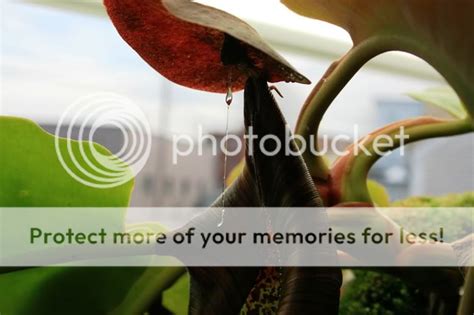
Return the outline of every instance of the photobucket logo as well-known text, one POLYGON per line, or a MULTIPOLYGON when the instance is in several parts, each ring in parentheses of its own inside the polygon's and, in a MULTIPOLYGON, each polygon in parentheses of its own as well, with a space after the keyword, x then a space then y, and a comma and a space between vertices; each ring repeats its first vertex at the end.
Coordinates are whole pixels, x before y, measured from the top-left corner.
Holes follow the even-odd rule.
POLYGON ((119 95, 110 93, 98 93, 81 98, 67 108, 58 122, 55 133, 55 150, 62 167, 76 180, 85 185, 96 188, 105 189, 119 186, 129 181, 142 170, 149 157, 151 150, 151 130, 146 116, 139 107, 128 99, 119 95), (113 155, 94 143, 94 135, 100 128, 111 128, 121 133, 123 141, 119 150, 113 155), (76 133, 79 141, 73 140, 73 133, 76 133), (65 136, 66 144, 60 136, 65 136))
POLYGON ((231 135, 221 138, 211 134, 203 134, 203 128, 199 125, 197 139, 187 135, 173 135, 172 152, 172 160, 175 165, 178 163, 179 157, 189 156, 196 153, 200 156, 204 155, 204 147, 210 148, 212 156, 217 156, 219 149, 222 154, 230 157, 240 155, 245 143, 243 142, 247 141, 247 154, 253 156, 256 150, 267 156, 275 156, 282 152, 286 156, 298 156, 308 151, 315 156, 333 155, 337 157, 349 155, 384 156, 390 153, 393 148, 400 148, 399 154, 404 157, 405 151, 404 145, 410 136, 405 133, 405 129, 402 125, 397 131, 391 131, 390 134, 382 134, 370 135, 360 138, 359 127, 355 124, 352 135, 340 134, 331 137, 324 135, 317 139, 313 134, 306 139, 300 135, 292 135, 290 128, 286 125, 285 132, 285 137, 280 137, 272 134, 268 134, 261 137, 255 134, 253 128, 249 127, 247 133, 241 137, 235 135, 231 135), (293 141, 297 144, 296 147, 291 145, 293 141))

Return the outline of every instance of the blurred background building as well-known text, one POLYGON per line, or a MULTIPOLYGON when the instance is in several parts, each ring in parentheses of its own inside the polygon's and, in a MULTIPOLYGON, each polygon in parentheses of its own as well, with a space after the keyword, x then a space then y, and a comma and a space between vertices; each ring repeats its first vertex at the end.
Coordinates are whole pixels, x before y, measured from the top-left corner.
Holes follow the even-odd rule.
MULTIPOLYGON (((196 138, 199 125, 208 133, 221 137, 225 134, 226 110, 224 95, 205 93, 178 86, 165 80, 145 63, 120 37, 106 16, 100 0, 62 1, 57 0, 11 1, 1 1, 2 28, 1 33, 1 93, 0 114, 24 117, 37 121, 49 131, 54 130, 59 118, 67 107, 81 97, 103 91, 118 93, 138 104, 148 118, 153 131, 152 152, 147 164, 137 176, 132 202, 133 206, 207 206, 222 192, 223 155, 213 156, 208 147, 202 156, 194 152, 173 165, 171 151, 173 134, 186 134, 196 138)), ((324 119, 321 134, 330 138, 342 134, 352 135, 353 125, 357 124, 362 135, 390 122, 423 114, 444 115, 439 112, 411 100, 405 93, 445 85, 443 79, 428 65, 417 58, 400 53, 388 53, 376 58, 364 67, 337 98, 324 119)), ((244 19, 256 28, 265 39, 300 71, 313 81, 313 85, 277 84, 278 88, 286 98, 278 100, 288 123, 294 126, 302 104, 314 85, 332 62, 344 54, 350 47, 350 39, 344 31, 332 25, 296 16, 275 0, 216 1, 201 1, 224 9, 244 19)), ((385 184, 394 200, 412 195, 433 195, 474 190, 474 139, 472 135, 427 141, 409 146, 404 157, 396 154, 380 159, 369 176, 385 184)), ((236 93, 230 112, 230 133, 241 136, 243 132, 242 93, 236 93)), ((123 138, 119 130, 103 128, 95 136, 95 140, 115 152, 120 148, 123 138)), ((229 160, 228 171, 237 163, 240 156, 229 160)))

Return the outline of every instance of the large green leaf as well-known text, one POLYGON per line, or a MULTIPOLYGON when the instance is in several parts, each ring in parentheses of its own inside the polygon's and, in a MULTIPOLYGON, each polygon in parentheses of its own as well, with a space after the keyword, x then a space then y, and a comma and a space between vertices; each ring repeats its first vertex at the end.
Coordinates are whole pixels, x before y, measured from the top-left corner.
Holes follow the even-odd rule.
MULTIPOLYGON (((55 138, 46 132, 33 122, 25 119, 9 117, 0 117, 0 206, 7 207, 124 207, 121 213, 117 213, 117 218, 123 220, 133 186, 133 180, 115 188, 99 189, 84 185, 76 180, 67 173, 59 161, 55 148, 55 138)), ((68 155, 67 141, 61 139, 59 147, 64 157, 68 155)), ((71 149, 75 156, 81 156, 79 149, 79 142, 71 141, 71 149)), ((103 146, 95 145, 96 150, 105 155, 112 155, 103 146)), ((95 171, 82 160, 78 160, 80 164, 91 172, 95 171)), ((91 159, 91 150, 85 150, 86 155, 91 159)))
POLYGON ((144 272, 143 268, 85 268, 52 267, 48 268, 34 268, 0 275, 0 310, 2 314, 15 315, 43 314, 47 315, 54 314, 105 314, 116 307, 127 294, 130 286, 137 281, 144 272))
POLYGON ((467 117, 467 113, 462 103, 457 95, 454 90, 449 87, 442 87, 438 88, 433 88, 425 90, 426 91, 408 93, 409 96, 418 101, 426 104, 438 107, 444 110, 450 114, 454 117, 459 119, 463 119, 467 117))
MULTIPOLYGON (((120 310, 141 307, 143 312, 184 272, 182 268, 95 268, 49 267, 47 268, 33 268, 10 272, 7 268, 0 278, 0 313, 9 315, 52 314, 105 314, 114 310, 120 315, 120 310), (147 299, 142 298, 140 306, 130 300, 137 288, 147 291, 147 299)), ((92 213, 97 221, 117 222, 122 224, 133 186, 133 180, 115 188, 101 189, 86 186, 73 179, 62 167, 56 155, 54 142, 55 138, 44 131, 36 124, 28 120, 10 117, 0 117, 0 206, 5 207, 119 207, 115 217, 104 217, 99 213, 92 213)), ((74 153, 78 153, 79 142, 72 141, 70 146, 74 153)), ((66 140, 59 140, 60 150, 67 152, 66 140)), ((95 144, 96 149, 103 154, 111 155, 105 148, 95 144)), ((88 167, 83 162, 82 167, 88 167)))

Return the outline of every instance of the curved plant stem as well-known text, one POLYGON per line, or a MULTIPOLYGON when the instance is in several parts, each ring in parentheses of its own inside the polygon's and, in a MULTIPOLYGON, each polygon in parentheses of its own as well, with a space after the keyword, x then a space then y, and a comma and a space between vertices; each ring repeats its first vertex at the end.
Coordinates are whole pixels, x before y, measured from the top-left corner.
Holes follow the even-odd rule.
POLYGON ((345 156, 336 161, 333 172, 337 182, 337 187, 340 191, 341 202, 372 202, 370 196, 367 185, 367 178, 370 168, 382 157, 387 153, 400 147, 407 144, 422 140, 440 137, 459 135, 474 131, 472 124, 470 119, 458 120, 445 120, 429 117, 421 117, 394 123, 377 131, 361 140, 368 152, 366 153, 357 154, 356 146, 351 147, 345 156), (402 129, 407 138, 401 141, 400 133, 402 129), (380 140, 387 140, 391 139, 382 146, 380 140))
POLYGON ((305 102, 299 116, 295 133, 302 136, 312 148, 303 152, 303 157, 314 180, 318 182, 327 182, 329 174, 329 170, 321 155, 317 154, 318 150, 317 146, 318 132, 322 118, 333 101, 346 85, 365 63, 380 54, 394 50, 405 51, 421 58, 434 67, 440 74, 444 76, 461 98, 466 109, 470 116, 471 122, 474 115, 474 100, 471 94, 472 86, 466 83, 463 76, 457 72, 446 57, 435 53, 421 44, 423 40, 417 41, 391 33, 383 34, 383 33, 355 44, 351 50, 339 60, 332 64, 315 87, 305 102))
POLYGON ((391 49, 378 37, 372 38, 355 46, 344 56, 340 60, 336 61, 331 65, 310 94, 304 104, 299 116, 295 133, 304 137, 305 141, 313 147, 312 150, 306 150, 303 154, 304 159, 311 174, 314 179, 320 181, 327 181, 329 174, 329 169, 322 157, 314 153, 319 151, 317 147, 318 132, 322 118, 333 101, 351 79, 365 63, 377 55, 391 49))

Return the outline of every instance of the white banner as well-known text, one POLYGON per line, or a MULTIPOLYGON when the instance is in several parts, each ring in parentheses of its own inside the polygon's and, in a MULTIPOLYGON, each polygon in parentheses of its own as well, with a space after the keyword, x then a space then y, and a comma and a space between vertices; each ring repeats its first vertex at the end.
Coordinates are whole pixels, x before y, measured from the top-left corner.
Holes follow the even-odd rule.
POLYGON ((472 254, 474 250, 473 238, 474 208, 227 208, 223 211, 218 208, 36 208, 0 208, 0 266, 9 267, 64 265, 73 266, 174 266, 178 265, 197 266, 357 266, 474 266, 472 254))

